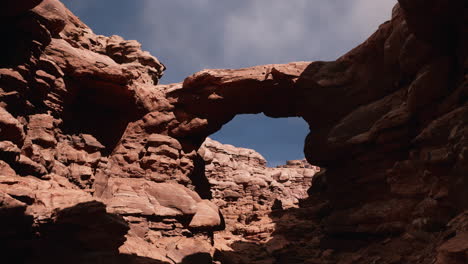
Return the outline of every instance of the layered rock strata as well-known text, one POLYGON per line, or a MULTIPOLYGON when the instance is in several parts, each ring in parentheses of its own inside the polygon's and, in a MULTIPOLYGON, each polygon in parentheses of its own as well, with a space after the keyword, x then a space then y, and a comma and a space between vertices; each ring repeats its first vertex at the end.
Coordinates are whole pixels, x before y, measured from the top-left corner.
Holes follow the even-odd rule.
MULTIPOLYGON (((220 263, 418 263, 456 264, 467 263, 467 211, 468 77, 468 9, 466 1, 418 0, 400 0, 393 10, 391 20, 383 24, 368 40, 335 61, 297 62, 281 65, 267 65, 235 70, 205 70, 190 76, 180 84, 157 85, 165 67, 134 41, 96 35, 57 0, 32 1, 22 0, 15 4, 2 4, 0 31, 5 40, 0 43, 0 242, 6 256, 20 263, 103 263, 211 263, 213 258, 220 263), (280 192, 267 192, 260 187, 270 178, 271 168, 259 173, 261 158, 236 163, 253 165, 252 170, 214 162, 206 153, 216 148, 216 142, 200 148, 205 139, 238 114, 262 112, 271 117, 301 116, 312 128, 305 141, 304 151, 308 162, 326 169, 313 177, 308 199, 299 202, 299 208, 286 208, 304 195, 294 193, 293 187, 280 192), (236 242, 217 247, 213 232, 236 220, 241 228, 229 225, 226 229, 245 237, 236 242), (252 201, 260 208, 259 215, 247 220, 232 218, 233 214, 252 201), (239 193, 232 181, 243 188, 243 197, 236 202, 229 200, 229 192, 221 190, 224 181, 239 193), (276 225, 263 235, 249 236, 247 231, 270 221, 276 225), (266 211, 270 201, 278 210, 266 211), (257 189, 269 194, 264 200, 257 189), (224 224, 219 207, 226 215, 224 224)), ((311 184, 301 180, 299 190, 311 184)), ((233 150, 234 160, 243 156, 233 150)))
POLYGON ((309 164, 304 160, 287 161, 287 165, 275 168, 266 167, 267 162, 260 154, 250 149, 238 148, 231 145, 222 144, 208 138, 201 147, 199 151, 205 163, 205 172, 211 188, 212 200, 220 209, 224 218, 226 231, 217 233, 218 243, 228 245, 240 240, 256 242, 264 242, 270 239, 276 225, 270 217, 271 212, 297 207, 300 199, 305 199, 313 177, 320 169, 309 164))
POLYGON ((139 42, 122 40, 119 36, 106 37, 96 35, 57 0, 28 2, 21 11, 19 6, 5 6, 13 10, 2 15, 2 37, 0 63, 0 152, 1 164, 0 187, 2 228, 0 232, 2 250, 20 263, 60 263, 64 261, 76 263, 139 263, 147 259, 170 263, 178 263, 188 255, 199 254, 194 258, 208 261, 212 252, 210 232, 222 224, 218 209, 211 201, 202 199, 193 189, 189 176, 193 164, 176 139, 155 132, 149 132, 147 127, 139 126, 147 113, 154 109, 169 110, 173 108, 166 100, 163 92, 155 87, 165 67, 156 58, 141 50, 139 42))

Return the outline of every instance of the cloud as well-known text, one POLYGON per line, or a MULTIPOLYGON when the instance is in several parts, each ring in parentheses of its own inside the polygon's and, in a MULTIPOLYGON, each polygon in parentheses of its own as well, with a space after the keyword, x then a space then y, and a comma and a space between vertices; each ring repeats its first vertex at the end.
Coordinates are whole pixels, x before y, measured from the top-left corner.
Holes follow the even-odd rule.
POLYGON ((326 1, 312 0, 296 0, 292 1, 276 0, 232 1, 204 0, 184 1, 180 0, 166 1, 142 0, 140 30, 144 30, 143 45, 168 66, 167 74, 165 82, 180 81, 182 77, 205 68, 233 68, 270 63, 283 63, 300 60, 329 60, 334 59, 356 46, 376 30, 379 25, 390 18, 392 8, 397 0, 358 0, 348 1, 330 0, 326 1))
POLYGON ((362 39, 367 38, 371 33, 377 29, 377 27, 385 21, 391 18, 392 9, 397 1, 395 0, 383 0, 379 1, 371 0, 356 0, 354 5, 352 5, 348 13, 346 20, 349 24, 354 33, 362 39))
POLYGON ((267 1, 251 1, 249 5, 239 12, 227 14, 225 21, 225 39, 224 44, 226 48, 224 55, 228 61, 236 61, 245 60, 254 65, 257 60, 262 63, 275 62, 279 63, 291 60, 331 59, 344 52, 343 48, 350 49, 371 34, 381 23, 390 18, 391 9, 397 0, 361 0, 349 1, 345 4, 341 1, 318 1, 298 0, 294 1, 271 0, 267 1))
POLYGON ((224 9, 211 0, 181 1, 182 0, 166 1, 162 4, 160 1, 144 0, 141 18, 141 24, 144 31, 142 42, 148 48, 168 67, 167 73, 170 81, 176 81, 175 75, 179 76, 177 81, 181 81, 182 76, 186 76, 201 69, 209 67, 222 67, 222 55, 223 44, 219 41, 221 40, 224 9))
POLYGON ((249 64, 256 64, 256 60, 263 61, 258 64, 263 63, 269 56, 271 60, 276 60, 297 46, 297 42, 305 39, 304 35, 307 31, 306 24, 306 15, 304 11, 307 5, 307 0, 299 0, 288 2, 277 0, 270 1, 254 1, 239 12, 227 14, 224 23, 224 45, 225 49, 224 56, 227 61, 234 61, 235 63, 242 64, 241 60, 243 59, 249 64))

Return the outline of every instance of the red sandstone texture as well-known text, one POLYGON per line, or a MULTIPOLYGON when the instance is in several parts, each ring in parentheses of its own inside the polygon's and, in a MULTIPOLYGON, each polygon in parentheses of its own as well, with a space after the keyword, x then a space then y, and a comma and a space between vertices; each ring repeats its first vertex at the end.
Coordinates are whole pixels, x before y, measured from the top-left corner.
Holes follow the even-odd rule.
POLYGON ((382 263, 463 264, 468 262, 468 41, 468 6, 463 0, 400 0, 393 10, 392 19, 385 23, 365 42, 335 61, 297 62, 281 65, 266 65, 243 69, 205 70, 188 77, 180 84, 157 85, 165 67, 156 58, 141 50, 139 42, 96 35, 57 0, 21 0, 12 4, 1 3, 0 47, 0 248, 7 263, 326 263, 353 264, 382 263), (301 116, 313 128, 305 140, 306 161, 292 161, 280 168, 266 168, 264 159, 254 151, 223 145, 206 138, 238 114, 262 112, 271 117, 301 116))
POLYGON ((237 148, 231 145, 224 145, 216 141, 207 138, 199 151, 205 163, 205 173, 211 188, 212 200, 220 209, 224 218, 226 232, 216 232, 215 237, 220 239, 216 245, 223 245, 222 240, 228 240, 227 244, 231 244, 233 240, 240 241, 264 242, 271 238, 271 234, 275 229, 275 225, 270 215, 276 211, 298 207, 300 200, 307 198, 307 190, 311 187, 312 178, 320 169, 309 164, 304 160, 288 161, 287 165, 275 168, 266 167, 266 160, 258 153, 252 150, 243 148, 237 148))

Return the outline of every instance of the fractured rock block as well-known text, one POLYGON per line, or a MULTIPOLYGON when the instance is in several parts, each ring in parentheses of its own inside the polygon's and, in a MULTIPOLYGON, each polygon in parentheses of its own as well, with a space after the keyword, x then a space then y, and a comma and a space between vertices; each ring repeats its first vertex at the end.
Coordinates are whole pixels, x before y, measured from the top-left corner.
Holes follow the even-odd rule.
POLYGON ((38 115, 33 115, 29 117, 28 131, 27 138, 29 139, 34 143, 44 147, 54 147, 57 143, 53 129, 55 125, 54 126, 55 119, 51 115, 43 114, 36 114, 38 115))
POLYGON ((20 146, 22 146, 23 142, 24 142, 25 134, 22 126, 17 119, 16 119, 7 111, 2 107, 0 107, 0 140, 5 140, 10 141, 20 146))
POLYGON ((8 163, 12 163, 18 160, 20 153, 20 149, 14 144, 10 141, 0 141, 0 159, 7 162, 8 163))
POLYGON ((18 169, 17 170, 20 175, 30 175, 39 177, 43 176, 48 173, 47 172, 46 168, 42 165, 36 162, 35 162, 26 156, 22 155, 21 154, 17 164, 18 169))
POLYGON ((196 212, 189 225, 189 227, 198 229, 205 228, 210 228, 217 227, 221 225, 221 220, 219 212, 217 206, 211 202, 206 200, 203 200, 197 204, 196 212))
POLYGON ((72 180, 78 183, 83 187, 89 187, 91 186, 93 181, 94 181, 94 174, 93 170, 90 166, 75 164, 77 163, 73 163, 69 166, 70 172, 70 176, 72 180))

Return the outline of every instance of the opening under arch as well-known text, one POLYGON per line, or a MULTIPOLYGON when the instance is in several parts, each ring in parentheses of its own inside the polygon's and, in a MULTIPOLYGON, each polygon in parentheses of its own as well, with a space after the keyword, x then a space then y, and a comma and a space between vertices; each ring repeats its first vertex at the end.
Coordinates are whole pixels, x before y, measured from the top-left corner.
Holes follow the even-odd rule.
POLYGON ((304 159, 304 154, 303 149, 304 145, 304 141, 309 131, 308 125, 303 119, 298 117, 282 118, 272 118, 268 117, 263 114, 243 114, 237 116, 232 120, 226 124, 218 131, 208 137, 225 144, 230 144, 236 147, 240 147, 252 149, 260 153, 267 160, 267 166, 272 167, 285 164, 286 160, 293 160, 304 159))

